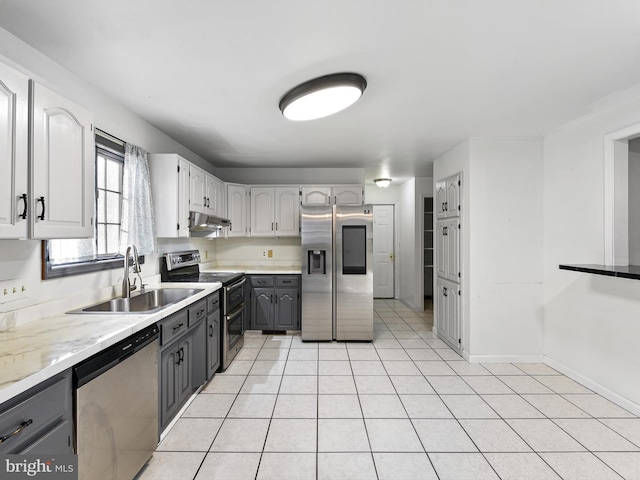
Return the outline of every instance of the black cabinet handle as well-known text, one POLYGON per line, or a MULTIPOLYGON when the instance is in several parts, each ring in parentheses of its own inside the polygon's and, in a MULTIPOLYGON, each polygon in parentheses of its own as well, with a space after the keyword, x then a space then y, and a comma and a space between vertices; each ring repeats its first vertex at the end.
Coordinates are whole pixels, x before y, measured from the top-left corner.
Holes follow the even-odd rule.
POLYGON ((287 284, 289 284, 293 282, 290 280, 282 280, 282 283, 287 284))
POLYGON ((232 231, 232 222, 229 222, 229 231, 232 231))
POLYGON ((274 229, 274 224, 272 221, 271 228, 273 232, 274 229))
POLYGON ((24 203, 23 211, 22 214, 18 215, 21 217, 19 218, 26 219, 27 217, 27 210, 28 206, 27 201, 27 194, 25 193, 20 196, 20 198, 24 203))
POLYGON ((204 314, 205 310, 206 309, 203 309, 196 312, 196 317, 200 317, 204 314))
POLYGON ((278 229, 278 224, 276 221, 275 228, 277 231, 278 229))
POLYGON ((183 362, 184 358, 184 349, 185 348, 181 347, 178 352, 179 356, 179 363, 181 364, 183 362))
POLYGON ((173 327, 173 332, 175 332, 181 328, 183 325, 184 327, 184 323, 182 323, 178 324, 179 325, 173 327))
POLYGON ((445 297, 448 296, 448 291, 446 287, 443 287, 443 294, 445 297))
POLYGON ((38 216, 38 219, 45 221, 45 212, 46 208, 45 203, 45 198, 46 197, 42 196, 37 199, 37 202, 41 202, 42 204, 42 211, 41 215, 38 216))
POLYGON ((212 337, 213 337, 214 329, 213 330, 213 325, 209 325, 209 336, 212 337))
POLYGON ((4 436, 0 437, 0 444, 6 441, 12 437, 18 434, 27 427, 33 423, 33 419, 29 419, 29 420, 22 422, 19 427, 15 429, 15 430, 4 436))

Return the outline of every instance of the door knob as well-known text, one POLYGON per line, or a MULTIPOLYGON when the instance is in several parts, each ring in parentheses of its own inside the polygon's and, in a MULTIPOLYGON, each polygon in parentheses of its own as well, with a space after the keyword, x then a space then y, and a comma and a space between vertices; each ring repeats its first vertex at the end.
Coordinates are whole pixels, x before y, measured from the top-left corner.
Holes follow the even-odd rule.
POLYGON ((394 254, 392 253, 389 254, 389 259, 393 259, 394 258, 394 254))

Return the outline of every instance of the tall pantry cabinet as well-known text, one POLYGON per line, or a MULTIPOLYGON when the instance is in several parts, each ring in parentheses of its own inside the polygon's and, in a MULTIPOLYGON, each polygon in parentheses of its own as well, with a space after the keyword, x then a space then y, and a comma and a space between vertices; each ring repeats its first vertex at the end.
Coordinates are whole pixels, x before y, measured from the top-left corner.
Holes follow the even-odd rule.
POLYGON ((459 173, 436 182, 435 188, 436 236, 436 289, 434 293, 436 324, 437 335, 453 348, 459 351, 462 347, 461 338, 461 292, 460 285, 462 272, 460 258, 460 249, 462 232, 460 219, 461 203, 462 175, 459 173))

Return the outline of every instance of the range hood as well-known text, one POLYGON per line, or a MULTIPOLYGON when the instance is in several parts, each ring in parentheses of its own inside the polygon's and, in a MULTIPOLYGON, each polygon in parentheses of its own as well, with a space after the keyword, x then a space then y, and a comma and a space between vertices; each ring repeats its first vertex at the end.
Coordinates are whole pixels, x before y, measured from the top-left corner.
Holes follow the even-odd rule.
POLYGON ((229 226, 230 222, 228 219, 206 214, 190 211, 190 231, 195 232, 210 232, 219 230, 224 227, 229 226))

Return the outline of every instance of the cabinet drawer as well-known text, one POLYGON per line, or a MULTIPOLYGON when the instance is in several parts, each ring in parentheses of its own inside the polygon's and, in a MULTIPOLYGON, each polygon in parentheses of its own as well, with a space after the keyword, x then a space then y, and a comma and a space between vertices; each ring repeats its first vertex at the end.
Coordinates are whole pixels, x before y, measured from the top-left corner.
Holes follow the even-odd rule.
POLYGON ((297 287, 299 284, 299 277, 297 276, 277 276, 275 279, 275 286, 278 287, 297 287))
POLYGON ((215 292, 215 293, 211 295, 206 298, 207 306, 207 315, 210 315, 215 312, 215 311, 220 309, 220 296, 219 292, 215 292))
POLYGON ((70 441, 71 437, 71 423, 65 420, 41 436, 33 440, 33 442, 27 445, 20 450, 19 454, 45 455, 68 454, 73 454, 73 448, 70 441))
POLYGON ((182 335, 188 329, 188 314, 187 310, 183 310, 165 319, 160 322, 160 331, 161 345, 166 345, 174 339, 182 335))
POLYGON ((251 276, 250 278, 251 284, 252 286, 261 287, 272 287, 274 284, 274 280, 273 276, 264 276, 260 275, 262 276, 251 276))
POLYGON ((206 318, 207 313, 206 308, 206 299, 204 299, 188 307, 188 323, 189 327, 196 324, 197 322, 206 318))
POLYGON ((24 429, 7 440, 0 444, 0 453, 18 453, 15 448, 26 445, 28 441, 33 439, 42 434, 43 429, 52 424, 59 418, 65 416, 67 405, 70 409, 70 402, 71 388, 70 377, 67 377, 25 400, 17 405, 0 414, 0 437, 5 436, 16 430, 24 424, 24 429))

